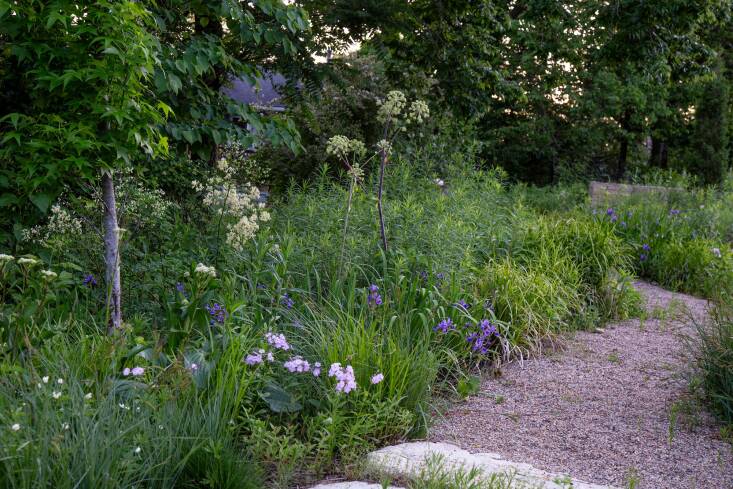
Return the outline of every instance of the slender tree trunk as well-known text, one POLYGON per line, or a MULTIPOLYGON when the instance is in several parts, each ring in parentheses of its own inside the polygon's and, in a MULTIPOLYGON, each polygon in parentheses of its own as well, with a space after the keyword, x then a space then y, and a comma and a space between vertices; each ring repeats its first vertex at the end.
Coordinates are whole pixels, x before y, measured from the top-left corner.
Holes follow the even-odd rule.
POLYGON ((668 169, 668 146, 666 142, 662 141, 660 144, 659 167, 663 169, 668 169))
POLYGON ((661 142, 657 137, 652 137, 652 145, 650 153, 649 162, 649 167, 660 167, 661 146, 661 142))
POLYGON ((620 140, 620 145, 617 165, 616 178, 620 180, 623 176, 626 170, 626 165, 628 154, 628 134, 630 127, 629 127, 631 112, 627 109, 624 113, 621 120, 621 127, 623 131, 623 134, 620 140))
POLYGON ((383 191, 383 187, 385 168, 387 162, 388 154, 386 149, 383 149, 380 156, 380 169, 378 189, 378 210, 381 236, 383 249, 386 253, 388 246, 386 235, 382 201, 383 191))
POLYGON ((106 304, 108 317, 108 333, 112 334, 116 330, 120 328, 122 324, 121 299, 120 259, 119 248, 119 230, 116 209, 116 202, 113 178, 111 171, 105 171, 102 175, 102 196, 104 208, 104 223, 105 231, 104 235, 105 251, 105 276, 107 292, 106 304))

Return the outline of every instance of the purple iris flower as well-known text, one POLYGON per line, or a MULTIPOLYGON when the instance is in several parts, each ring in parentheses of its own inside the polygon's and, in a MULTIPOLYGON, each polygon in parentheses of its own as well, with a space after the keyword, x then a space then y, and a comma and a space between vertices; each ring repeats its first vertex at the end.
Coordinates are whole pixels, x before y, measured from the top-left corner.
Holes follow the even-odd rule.
POLYGON ((97 281, 94 276, 94 275, 90 274, 86 274, 83 279, 83 285, 91 288, 97 286, 97 281))
POLYGON ((642 262, 647 260, 648 256, 646 254, 642 253, 641 255, 640 253, 640 261, 642 261, 642 262))
POLYGON ((454 306, 465 311, 466 311, 469 309, 470 305, 467 303, 462 299, 461 299, 454 304, 454 306))
POLYGON ((643 243, 642 249, 646 252, 650 251, 651 248, 650 245, 645 243, 644 245, 643 243))
POLYGON ((379 306, 383 303, 381 295, 379 293, 379 287, 375 284, 371 284, 368 289, 369 292, 368 297, 368 306, 379 306))
POLYGON ((205 306, 210 316, 210 325, 223 324, 227 316, 226 310, 221 304, 217 303, 213 303, 212 305, 207 305, 205 306))
POLYGON ((281 297, 280 302, 280 304, 284 307, 291 310, 294 305, 294 300, 286 293, 281 297))
POLYGON ((444 334, 448 332, 449 331, 455 330, 455 325, 450 318, 445 318, 447 319, 444 319, 437 325, 432 329, 435 331, 439 331, 444 334))

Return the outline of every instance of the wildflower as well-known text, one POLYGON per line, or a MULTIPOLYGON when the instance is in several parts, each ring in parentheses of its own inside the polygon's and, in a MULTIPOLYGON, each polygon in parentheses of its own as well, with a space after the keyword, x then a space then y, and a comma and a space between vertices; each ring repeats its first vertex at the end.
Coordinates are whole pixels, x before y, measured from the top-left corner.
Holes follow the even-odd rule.
POLYGON ((428 272, 424 270, 419 272, 419 278, 421 282, 427 282, 428 280, 428 272))
POLYGON ((43 379, 42 380, 44 384, 47 384, 49 380, 49 376, 45 376, 41 378, 43 379))
POLYGON ((131 374, 136 377, 144 375, 145 369, 142 367, 135 367, 131 370, 131 374))
POLYGON ((642 262, 646 261, 648 257, 647 254, 643 253, 641 253, 639 258, 642 262))
POLYGON ((124 368, 122 373, 124 377, 125 376, 129 376, 131 372, 131 369, 129 368, 124 368))
POLYGON ((466 341, 470 344, 473 351, 479 353, 484 354, 488 353, 489 349, 495 338, 499 336, 499 334, 495 326, 488 319, 483 319, 476 325, 480 331, 471 333, 466 337, 466 341))
POLYGON ((429 117, 429 108, 426 102, 420 100, 416 100, 412 102, 408 111, 407 120, 410 122, 422 123, 426 119, 429 117))
POLYGON ((442 188, 443 186, 444 188, 445 183, 442 179, 436 178, 434 181, 437 186, 442 188))
POLYGON ((280 304, 284 307, 291 310, 294 305, 294 300, 291 298, 289 296, 286 292, 280 299, 280 304))
POLYGON ((455 307, 461 310, 466 311, 470 308, 470 305, 463 300, 461 299, 454 304, 454 308, 455 307))
POLYGON ((11 426, 11 430, 16 432, 20 430, 21 428, 20 424, 18 423, 16 423, 11 426))
POLYGON ((610 220, 613 224, 614 223, 618 220, 618 216, 614 214, 615 215, 612 215, 610 220))
POLYGON ((670 215, 675 216, 679 215, 681 212, 681 210, 675 209, 671 209, 670 211, 670 215))
POLYGON ((311 372, 315 377, 319 377, 321 372, 321 363, 319 362, 315 362, 313 368, 311 372))
POLYGON ((15 258, 11 255, 5 254, 0 253, 0 262, 13 261, 14 259, 15 258))
POLYGON ((57 384, 61 385, 62 383, 63 385, 64 381, 62 378, 58 378, 60 379, 57 379, 57 384))
POLYGON ((395 90, 389 92, 385 101, 380 103, 380 106, 378 110, 377 117, 380 122, 386 122, 392 120, 400 114, 406 105, 406 96, 400 91, 395 90))
POLYGON ((141 448, 142 447, 138 446, 134 449, 134 454, 140 454, 141 452, 141 448))
POLYGON ((84 277, 82 282, 84 286, 91 287, 89 288, 97 286, 97 281, 94 276, 94 275, 90 274, 86 274, 84 277))
POLYGON ((90 392, 85 394, 84 399, 89 400, 93 399, 92 398, 92 393, 90 392))
POLYGON ((275 360, 274 356, 272 352, 267 352, 266 357, 267 361, 270 362, 274 362, 275 360))
POLYGON ((440 282, 444 280, 445 278, 445 273, 441 272, 440 272, 436 274, 436 279, 440 282))
POLYGON ((354 373, 352 366, 348 365, 345 367, 341 367, 340 363, 333 363, 329 370, 329 377, 334 377, 338 380, 335 389, 338 392, 348 393, 357 388, 354 373))
POLYGON ((130 407, 123 403, 118 403, 118 405, 121 409, 130 410, 130 407))
POLYGON ((48 280, 52 280, 56 278, 58 276, 57 273, 54 272, 50 270, 42 270, 41 273, 44 277, 44 278, 48 280))
POLYGON ((285 351, 290 349, 290 345, 288 343, 284 334, 278 334, 271 332, 267 332, 265 336, 267 343, 277 349, 285 350, 285 351))
POLYGON ((489 300, 485 300, 484 303, 484 309, 491 312, 494 312, 494 310, 492 302, 489 300))
POLYGON ((62 393, 59 391, 53 391, 52 394, 53 399, 59 399, 61 397, 62 393))
POLYGON ((214 267, 210 267, 205 265, 201 263, 198 263, 195 268, 195 273, 202 275, 206 275, 212 277, 212 278, 216 278, 216 270, 214 267))
POLYGON ((18 264, 24 265, 26 264, 31 266, 37 264, 38 262, 36 259, 23 257, 17 260, 18 264))
POLYGON ((185 295, 185 287, 181 282, 177 282, 175 287, 178 292, 185 295))
POLYGON ((246 365, 251 366, 257 365, 262 363, 263 359, 262 360, 262 355, 259 353, 250 353, 252 354, 248 354, 245 358, 245 361, 246 365))
POLYGON ((388 155, 391 153, 392 147, 391 143, 385 139, 381 139, 376 145, 378 153, 385 153, 383 154, 388 155))
POLYGON ((606 212, 606 213, 608 216, 612 216, 615 215, 615 210, 612 208, 608 208, 606 212))
POLYGON ((209 321, 211 325, 219 324, 223 324, 227 316, 226 309, 222 305, 218 303, 214 303, 213 305, 206 305, 205 307, 211 317, 209 321))
POLYGON ((722 256, 721 250, 718 248, 712 248, 712 250, 711 250, 714 256, 718 258, 721 258, 722 256))
POLYGON ((357 181, 362 179, 364 175, 364 170, 357 164, 355 164, 351 166, 351 168, 347 171, 348 176, 352 178, 353 180, 357 181))
POLYGON ((378 374, 373 375, 370 380, 372 385, 374 385, 378 384, 383 381, 384 377, 385 376, 381 373, 376 373, 378 374))
POLYGON ((642 247, 642 250, 646 252, 650 251, 651 248, 650 245, 645 243, 642 247))
POLYGON ((379 306, 383 303, 381 295, 379 293, 379 287, 375 284, 371 284, 368 289, 369 292, 367 300, 369 306, 379 306))
POLYGON ((189 367, 189 369, 192 371, 190 372, 195 372, 197 371, 199 367, 196 363, 192 363, 189 367))
POLYGON ((289 372, 294 373, 298 372, 299 373, 306 372, 310 371, 310 365, 308 361, 303 359, 298 356, 296 356, 283 363, 283 365, 289 372))
POLYGON ((439 331, 443 333, 446 333, 455 329, 455 325, 454 324, 450 318, 445 318, 447 319, 444 319, 437 325, 432 329, 435 331, 439 331))
POLYGON ((69 430, 70 428, 70 424, 68 422, 64 422, 63 424, 62 422, 62 429, 65 430, 69 430))

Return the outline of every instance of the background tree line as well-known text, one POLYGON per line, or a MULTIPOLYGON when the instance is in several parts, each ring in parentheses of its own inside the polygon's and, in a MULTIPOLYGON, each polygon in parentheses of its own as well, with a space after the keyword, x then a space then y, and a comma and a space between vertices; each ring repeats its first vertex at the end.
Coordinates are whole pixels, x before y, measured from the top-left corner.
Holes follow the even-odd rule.
MULTIPOLYGON (((435 118, 428 132, 444 135, 445 143, 473 144, 481 166, 503 166, 513 179, 544 185, 566 179, 621 178, 652 167, 690 171, 703 183, 717 183, 730 165, 731 106, 730 87, 733 82, 733 26, 730 3, 723 0, 501 1, 301 0, 288 5, 276 0, 239 1, 175 0, 143 1, 1 1, 0 6, 0 211, 4 240, 16 240, 23 228, 41 218, 64 187, 80 192, 114 169, 131 166, 141 179, 172 194, 185 193, 192 176, 212 166, 225 142, 248 147, 255 139, 269 144, 249 161, 260 169, 254 178, 278 188, 313 176, 324 161, 325 141, 346 130, 372 144, 378 140, 377 125, 370 115, 381 97, 392 87, 429 100, 435 118), (249 80, 277 71, 290 81, 283 89, 290 111, 284 116, 264 116, 251 107, 233 101, 221 91, 235 76, 249 80), (330 63, 315 63, 316 58, 330 56, 330 63)), ((421 144, 413 139, 403 143, 418 150, 421 144)))

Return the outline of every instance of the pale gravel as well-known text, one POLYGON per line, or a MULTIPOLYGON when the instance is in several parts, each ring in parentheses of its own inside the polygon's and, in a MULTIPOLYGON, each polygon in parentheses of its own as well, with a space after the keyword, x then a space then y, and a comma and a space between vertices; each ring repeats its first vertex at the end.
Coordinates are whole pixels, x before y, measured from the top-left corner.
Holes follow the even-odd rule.
POLYGON ((707 304, 704 300, 669 291, 638 281, 635 286, 647 300, 647 310, 681 309, 675 305, 683 304, 688 312, 671 318, 622 321, 593 332, 579 332, 563 341, 561 350, 504 366, 500 376, 485 379, 478 394, 452 407, 431 430, 429 440, 453 443, 467 450, 496 452, 515 462, 529 463, 541 469, 568 474, 593 483, 626 486, 632 473, 639 482, 638 489, 733 489, 733 448, 719 436, 720 426, 710 415, 691 400, 688 378, 691 362, 691 349, 686 339, 694 336, 694 323, 705 320, 707 304), (682 408, 670 439, 671 414, 675 405, 682 408))

